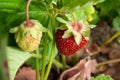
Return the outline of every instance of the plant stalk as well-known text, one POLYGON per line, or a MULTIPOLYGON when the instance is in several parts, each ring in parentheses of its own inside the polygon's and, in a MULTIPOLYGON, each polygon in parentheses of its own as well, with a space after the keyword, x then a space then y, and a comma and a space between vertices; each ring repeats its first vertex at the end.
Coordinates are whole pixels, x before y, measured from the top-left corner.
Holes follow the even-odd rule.
POLYGON ((67 68, 66 60, 64 55, 62 55, 62 59, 63 67, 66 68, 67 68))
MULTIPOLYGON (((39 75, 39 60, 40 59, 36 58, 36 80, 39 80, 40 76, 39 75)), ((39 53, 37 49, 36 51, 36 55, 39 55, 39 53)))
POLYGON ((30 23, 29 18, 29 8, 31 1, 32 0, 28 0, 26 8, 26 24, 28 27, 30 23))
MULTIPOLYGON (((56 67, 61 69, 65 69, 62 63, 55 59, 54 58, 53 63, 56 67)), ((42 59, 42 55, 41 54, 37 55, 33 53, 32 52, 31 57, 35 58, 42 59)), ((67 68, 70 68, 70 66, 66 65, 67 68)), ((48 61, 48 58, 45 59, 48 61)), ((41 76, 41 78, 42 78, 42 77, 41 76)))
POLYGON ((42 56, 42 69, 41 80, 44 80, 45 71, 46 63, 46 48, 47 42, 45 42, 44 49, 42 56))
POLYGON ((108 64, 120 62, 120 59, 116 59, 112 60, 109 60, 104 62, 98 63, 97 67, 108 64))
POLYGON ((74 22, 74 27, 78 26, 77 25, 77 21, 75 13, 72 13, 72 15, 74 22))
POLYGON ((53 44, 51 53, 49 62, 46 73, 45 72, 45 76, 44 80, 48 80, 47 79, 50 72, 50 68, 51 69, 54 56, 54 52, 55 44, 53 44))
POLYGON ((111 42, 116 38, 119 36, 120 36, 120 32, 115 33, 111 38, 110 38, 103 43, 100 47, 101 50, 107 45, 111 42))

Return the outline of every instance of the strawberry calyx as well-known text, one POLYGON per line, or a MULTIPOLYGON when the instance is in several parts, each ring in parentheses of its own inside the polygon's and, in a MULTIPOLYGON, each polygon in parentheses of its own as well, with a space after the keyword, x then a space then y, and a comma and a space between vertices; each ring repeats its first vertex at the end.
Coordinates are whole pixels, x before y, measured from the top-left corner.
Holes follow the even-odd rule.
POLYGON ((31 24, 35 24, 30 26, 32 27, 28 27, 28 25, 26 25, 26 21, 24 21, 21 25, 10 29, 10 33, 14 33, 21 32, 17 34, 19 35, 17 36, 16 37, 16 42, 17 42, 22 39, 25 39, 27 35, 31 34, 30 35, 34 38, 37 39, 37 32, 41 31, 42 32, 47 32, 48 30, 47 29, 43 27, 41 23, 38 22, 40 21, 34 20, 29 20, 33 23, 31 24))
MULTIPOLYGON (((59 21, 65 24, 66 28, 64 33, 62 37, 63 38, 68 38, 73 35, 74 37, 74 39, 77 45, 79 45, 82 40, 82 36, 83 37, 87 40, 89 39, 90 31, 90 27, 86 24, 82 22, 78 21, 80 22, 77 21, 76 23, 72 21, 70 21, 68 22, 63 19, 59 17, 57 18, 58 20, 59 21)), ((59 27, 59 29, 60 29, 60 28, 59 27)))
POLYGON ((33 27, 35 24, 30 20, 28 20, 24 25, 24 27, 33 27))

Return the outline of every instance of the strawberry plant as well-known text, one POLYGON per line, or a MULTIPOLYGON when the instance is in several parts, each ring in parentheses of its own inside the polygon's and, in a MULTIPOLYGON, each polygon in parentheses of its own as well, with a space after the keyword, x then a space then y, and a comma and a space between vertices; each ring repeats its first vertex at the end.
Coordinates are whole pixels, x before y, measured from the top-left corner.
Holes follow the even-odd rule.
MULTIPOLYGON (((69 75, 72 80, 74 76, 78 75, 80 80, 80 75, 86 76, 88 80, 92 71, 92 68, 90 72, 88 64, 92 65, 92 63, 95 63, 94 67, 96 67, 96 60, 95 62, 91 62, 92 56, 91 58, 91 54, 87 54, 87 58, 85 56, 83 62, 79 64, 77 68, 73 68, 66 63, 67 58, 66 57, 77 55, 77 53, 83 49, 85 49, 88 44, 89 44, 91 40, 90 35, 91 29, 95 27, 97 22, 101 19, 99 18, 105 19, 104 17, 107 13, 111 11, 115 11, 115 14, 111 14, 106 17, 114 17, 113 21, 113 25, 114 27, 118 32, 111 38, 100 46, 100 49, 104 48, 106 44, 110 43, 112 40, 120 35, 120 28, 119 24, 120 20, 119 18, 120 14, 119 10, 120 9, 114 10, 114 8, 109 5, 105 6, 110 7, 108 10, 104 8, 104 4, 108 2, 113 5, 112 0, 108 1, 109 0, 0 0, 0 58, 0 76, 1 80, 16 80, 17 74, 18 74, 21 67, 26 66, 26 65, 31 67, 35 73, 36 76, 34 76, 36 80, 48 80, 49 75, 50 77, 50 72, 52 69, 59 68, 60 70, 64 70, 68 68, 71 68, 70 71, 74 73, 68 74, 67 72, 68 76, 62 79, 65 80, 69 79, 69 75), (96 9, 101 9, 101 11, 100 11, 96 9), (78 67, 79 67, 81 68, 79 70, 78 67), (118 15, 116 16, 113 15, 118 15)), ((119 9, 119 5, 117 2, 117 0, 114 0, 117 4, 112 6, 114 6, 119 9)), ((99 80, 96 78, 91 78, 91 80, 99 80)), ((98 66, 102 65, 103 64, 101 62, 98 66)), ((107 78, 104 80, 108 80, 107 78)), ((31 79, 26 79, 29 80, 31 79)))
POLYGON ((100 75, 94 78, 92 76, 91 80, 113 80, 110 76, 106 76, 103 74, 100 75))

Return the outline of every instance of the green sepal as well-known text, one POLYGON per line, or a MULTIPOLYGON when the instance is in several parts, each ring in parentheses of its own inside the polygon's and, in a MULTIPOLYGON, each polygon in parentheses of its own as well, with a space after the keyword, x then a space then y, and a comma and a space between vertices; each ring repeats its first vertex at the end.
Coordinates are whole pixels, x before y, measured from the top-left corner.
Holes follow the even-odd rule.
POLYGON ((77 45, 79 45, 82 39, 82 34, 79 32, 74 31, 72 28, 73 27, 68 27, 68 30, 65 31, 62 37, 63 38, 67 38, 73 35, 74 37, 74 39, 77 45))
POLYGON ((73 33, 76 44, 79 45, 82 39, 82 35, 79 33, 74 31, 73 33))
MULTIPOLYGON (((74 39, 77 45, 79 45, 82 40, 82 36, 86 39, 88 40, 90 35, 90 28, 87 24, 83 24, 83 21, 80 21, 80 22, 82 25, 82 29, 78 32, 73 30, 73 29, 69 22, 66 21, 60 17, 57 17, 57 20, 60 22, 66 24, 58 28, 62 30, 68 29, 64 32, 64 33, 62 37, 63 38, 67 38, 71 36, 72 34, 74 37, 74 39)), ((70 14, 66 15, 69 16, 69 15, 70 14)))
POLYGON ((19 27, 13 27, 15 28, 11 28, 9 31, 10 33, 14 33, 18 31, 19 27))
POLYGON ((37 29, 32 29, 30 30, 30 34, 31 34, 33 38, 37 39, 38 31, 35 30, 37 29))
POLYGON ((66 25, 63 25, 57 29, 59 29, 64 30, 68 28, 68 29, 72 27, 71 26, 68 21, 67 21, 60 17, 57 17, 57 20, 62 23, 66 25))
POLYGON ((65 31, 62 37, 63 38, 67 38, 71 36, 72 35, 72 31, 68 29, 68 30, 65 31))
POLYGON ((62 18, 61 17, 57 17, 57 20, 62 23, 67 24, 68 24, 68 22, 62 18))
POLYGON ((21 40, 20 33, 18 33, 17 36, 15 35, 16 42, 19 42, 20 38, 21 40))
POLYGON ((89 25, 89 26, 91 29, 96 27, 96 25, 89 25))
POLYGON ((36 24, 32 27, 35 28, 38 30, 42 31, 43 32, 47 32, 48 30, 44 27, 43 26, 38 20, 30 20, 36 24))

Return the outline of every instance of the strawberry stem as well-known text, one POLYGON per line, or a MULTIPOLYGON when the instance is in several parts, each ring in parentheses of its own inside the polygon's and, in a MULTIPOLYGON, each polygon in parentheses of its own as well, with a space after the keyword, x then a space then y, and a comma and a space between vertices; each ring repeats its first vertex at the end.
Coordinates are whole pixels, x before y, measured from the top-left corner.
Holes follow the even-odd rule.
MULTIPOLYGON (((41 80, 44 80, 45 73, 46 61, 47 60, 46 53, 47 52, 46 48, 48 43, 46 41, 44 47, 44 48, 42 56, 42 71, 41 76, 41 80)), ((47 40, 47 35, 46 34, 44 35, 47 40)))
POLYGON ((52 50, 51 51, 49 63, 45 74, 44 80, 47 80, 48 76, 50 72, 50 68, 51 69, 54 58, 55 45, 55 43, 53 43, 52 50))
MULTIPOLYGON (((39 60, 40 59, 36 58, 36 63, 35 61, 36 65, 36 80, 39 80, 39 60)), ((39 55, 38 48, 36 51, 36 55, 39 55)))
POLYGON ((114 60, 110 60, 98 63, 97 67, 99 67, 103 65, 114 63, 120 62, 120 59, 112 59, 114 60))
POLYGON ((65 56, 63 54, 62 56, 62 62, 64 69, 69 68, 69 67, 66 62, 65 56))
POLYGON ((77 21, 75 13, 72 13, 72 15, 74 22, 74 26, 72 27, 76 27, 77 25, 77 21))
POLYGON ((120 32, 115 33, 111 38, 110 38, 106 41, 100 46, 100 49, 102 49, 108 44, 113 41, 116 37, 120 36, 120 32))
POLYGON ((29 19, 29 8, 31 1, 32 0, 28 0, 26 8, 26 26, 29 27, 32 25, 32 24, 29 19))

